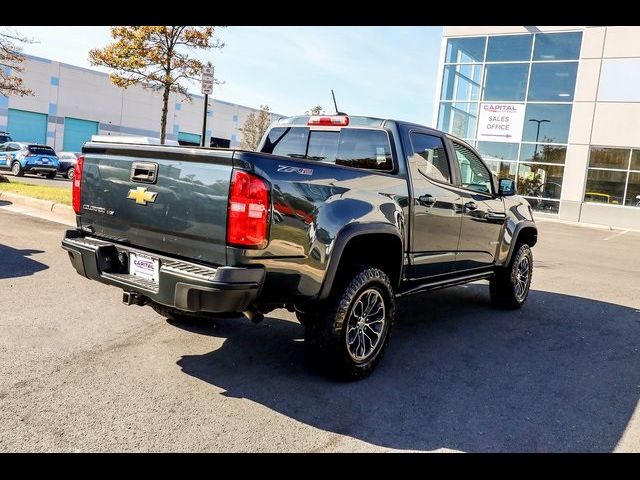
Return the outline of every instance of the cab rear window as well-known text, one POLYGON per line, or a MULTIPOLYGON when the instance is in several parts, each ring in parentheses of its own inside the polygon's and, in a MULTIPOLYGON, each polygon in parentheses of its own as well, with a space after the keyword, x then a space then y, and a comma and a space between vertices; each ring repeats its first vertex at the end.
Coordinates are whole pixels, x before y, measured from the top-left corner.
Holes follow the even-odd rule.
POLYGON ((54 150, 50 147, 46 146, 30 145, 28 148, 29 152, 33 154, 40 155, 50 155, 55 156, 56 154, 54 150))
POLYGON ((306 127, 275 127, 269 133, 261 152, 272 154, 312 160, 357 168, 389 171, 393 169, 393 164, 388 135, 383 129, 343 128, 339 131, 317 130, 310 130, 306 127))

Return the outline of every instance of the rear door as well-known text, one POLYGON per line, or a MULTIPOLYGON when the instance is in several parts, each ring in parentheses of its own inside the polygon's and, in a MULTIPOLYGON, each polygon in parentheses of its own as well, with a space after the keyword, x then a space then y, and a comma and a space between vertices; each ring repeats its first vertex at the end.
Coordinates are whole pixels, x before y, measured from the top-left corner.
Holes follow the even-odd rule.
POLYGON ((92 143, 84 147, 85 158, 82 176, 81 202, 82 214, 80 219, 82 227, 97 236, 149 250, 219 265, 225 263, 227 205, 232 165, 233 151, 192 149, 183 147, 157 147, 92 143))
POLYGON ((506 218, 503 199, 495 196, 495 187, 490 171, 477 154, 468 147, 455 141, 451 141, 456 160, 456 166, 460 195, 462 199, 462 224, 456 260, 456 270, 465 270, 490 266, 494 262, 502 227, 506 218))
POLYGON ((417 129, 409 129, 403 136, 412 189, 413 205, 410 251, 411 262, 410 275, 413 280, 448 273, 453 270, 461 225, 460 195, 457 188, 452 184, 452 169, 450 160, 445 147, 445 138, 434 132, 417 129))

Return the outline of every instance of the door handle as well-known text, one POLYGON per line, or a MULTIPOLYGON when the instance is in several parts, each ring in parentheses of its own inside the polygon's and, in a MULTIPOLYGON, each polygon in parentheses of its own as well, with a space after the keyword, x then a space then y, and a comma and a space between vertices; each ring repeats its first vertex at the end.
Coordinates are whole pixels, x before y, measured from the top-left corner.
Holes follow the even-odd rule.
POLYGON ((436 198, 429 194, 425 194, 418 197, 418 202, 424 206, 430 207, 433 206, 436 202, 436 198))
POLYGON ((470 211, 476 210, 478 208, 477 204, 473 201, 470 201, 464 204, 465 208, 466 209, 470 211))

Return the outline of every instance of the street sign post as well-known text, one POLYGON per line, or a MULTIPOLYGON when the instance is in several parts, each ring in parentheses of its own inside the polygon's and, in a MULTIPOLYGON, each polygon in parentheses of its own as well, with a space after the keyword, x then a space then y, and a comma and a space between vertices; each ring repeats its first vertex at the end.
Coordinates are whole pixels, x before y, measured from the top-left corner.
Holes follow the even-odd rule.
POLYGON ((204 95, 204 102, 203 123, 201 139, 201 146, 205 146, 206 124, 207 120, 208 100, 208 95, 212 94, 213 90, 214 76, 214 68, 209 62, 207 65, 202 67, 201 86, 201 91, 204 95))

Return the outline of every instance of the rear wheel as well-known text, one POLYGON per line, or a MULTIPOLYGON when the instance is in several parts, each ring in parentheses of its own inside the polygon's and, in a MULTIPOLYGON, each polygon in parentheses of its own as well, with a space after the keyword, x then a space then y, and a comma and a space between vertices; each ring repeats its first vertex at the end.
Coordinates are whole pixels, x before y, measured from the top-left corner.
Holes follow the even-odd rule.
POLYGON ((504 268, 497 272, 490 282, 490 293, 492 302, 496 307, 515 309, 521 308, 528 296, 532 277, 533 263, 533 257, 529 245, 522 243, 517 243, 514 248, 514 252, 510 263, 504 268))
POLYGON ((65 176, 66 176, 67 179, 73 180, 74 176, 75 169, 74 167, 70 167, 66 172, 65 176))
POLYGON ((393 288, 387 275, 381 269, 365 266, 360 266, 344 276, 336 289, 324 305, 318 307, 315 318, 305 318, 310 321, 305 325, 305 342, 311 361, 317 367, 341 378, 353 380, 363 377, 371 373, 381 359, 388 343, 390 330, 395 317, 395 299, 393 288))
POLYGON ((19 161, 14 161, 12 165, 12 166, 11 170, 14 176, 19 177, 23 176, 24 175, 24 171, 19 161))

